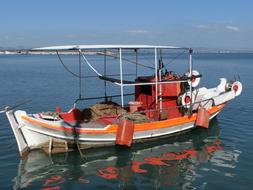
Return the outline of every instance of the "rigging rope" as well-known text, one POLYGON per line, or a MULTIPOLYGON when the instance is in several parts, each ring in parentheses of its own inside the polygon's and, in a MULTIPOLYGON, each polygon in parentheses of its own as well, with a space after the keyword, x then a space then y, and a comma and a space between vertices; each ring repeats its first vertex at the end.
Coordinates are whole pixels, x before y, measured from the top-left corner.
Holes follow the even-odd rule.
MULTIPOLYGON (((62 65, 65 69, 68 72, 72 75, 78 78, 87 78, 84 76, 80 76, 77 74, 71 71, 64 63, 61 57, 60 56, 58 51, 56 50, 57 55, 62 65)), ((78 51, 81 53, 82 57, 86 63, 97 75, 101 77, 102 76, 104 76, 100 73, 94 68, 83 54, 81 50, 78 51)), ((134 61, 132 61, 126 58, 123 58, 121 59, 130 63, 136 64, 146 68, 152 69, 156 69, 155 68, 139 63, 138 63, 134 61)), ((168 64, 169 64, 179 57, 180 56, 181 56, 187 51, 183 51, 183 52, 174 57, 168 64)), ((99 53, 98 55, 104 54, 104 55, 113 57, 114 58, 120 58, 116 55, 112 55, 104 53, 99 53)))
POLYGON ((81 50, 79 48, 79 51, 82 56, 84 60, 87 64, 98 76, 102 76, 103 75, 99 73, 89 62, 83 54, 81 50))
POLYGON ((72 75, 78 78, 86 78, 84 76, 80 76, 70 70, 63 62, 63 61, 60 56, 57 50, 56 52, 58 57, 63 67, 64 67, 66 71, 70 73, 72 75))
MULTIPOLYGON (((61 63, 66 70, 68 72, 72 75, 78 78, 80 78, 79 75, 78 75, 70 70, 64 63, 59 54, 58 55, 58 51, 57 50, 57 55, 61 63)), ((81 76, 81 78, 92 78, 99 77, 97 76, 93 75, 95 76, 89 75, 87 76, 81 76)), ((119 76, 119 74, 111 74, 109 75, 105 75, 109 77, 112 76, 119 76)), ((135 74, 124 74, 124 76, 135 76, 135 74)))
MULTIPOLYGON (((130 63, 139 65, 140 66, 154 70, 156 69, 153 67, 142 64, 135 61, 130 60, 126 58, 123 58, 121 59, 130 63)), ((119 56, 110 54, 104 54, 107 56, 112 57, 118 59, 119 59, 119 56)), ((105 53, 100 53, 97 55, 102 55, 105 53)))
MULTIPOLYGON (((60 56, 58 51, 56 51, 58 57, 61 63, 67 72, 68 72, 72 75, 78 78, 86 78, 86 76, 81 76, 71 71, 64 63, 60 56)), ((87 64, 98 76, 102 76, 102 74, 101 74, 93 67, 82 53, 79 49, 79 51, 80 53, 87 64)))

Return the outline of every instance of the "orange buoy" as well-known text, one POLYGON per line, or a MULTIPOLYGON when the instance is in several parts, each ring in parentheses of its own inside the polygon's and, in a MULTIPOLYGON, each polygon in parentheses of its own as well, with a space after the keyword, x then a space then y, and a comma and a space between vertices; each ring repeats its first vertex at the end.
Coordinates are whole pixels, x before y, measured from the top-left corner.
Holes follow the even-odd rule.
POLYGON ((209 122, 210 114, 205 108, 201 107, 198 108, 196 123, 195 121, 195 125, 199 127, 208 128, 209 126, 209 122))
POLYGON ((125 119, 121 119, 119 123, 117 132, 116 137, 116 144, 119 145, 125 145, 129 147, 131 146, 133 139, 134 127, 134 123, 132 121, 125 119))

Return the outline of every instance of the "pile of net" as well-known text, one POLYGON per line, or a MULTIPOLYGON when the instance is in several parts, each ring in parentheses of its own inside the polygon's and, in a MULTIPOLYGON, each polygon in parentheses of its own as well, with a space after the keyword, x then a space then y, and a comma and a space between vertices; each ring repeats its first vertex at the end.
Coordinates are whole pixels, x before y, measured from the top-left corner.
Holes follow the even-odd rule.
POLYGON ((52 112, 48 112, 50 111, 46 112, 42 112, 39 114, 41 118, 42 117, 43 119, 54 120, 60 120, 61 118, 59 114, 60 113, 52 112))
POLYGON ((135 112, 131 113, 127 113, 121 116, 119 119, 122 118, 132 121, 135 123, 144 123, 149 121, 149 118, 144 114, 138 112, 135 112))
POLYGON ((117 103, 109 101, 110 102, 101 102, 94 105, 89 108, 84 109, 83 111, 84 121, 88 122, 89 121, 95 121, 99 118, 103 116, 115 115, 119 115, 127 113, 127 111, 117 104, 117 103))
POLYGON ((84 109, 82 112, 83 112, 84 120, 86 122, 95 121, 99 119, 100 117, 116 115, 120 115, 119 119, 123 118, 126 119, 133 121, 135 123, 139 123, 148 122, 149 120, 149 118, 144 114, 136 112, 132 113, 127 112, 126 110, 116 103, 111 101, 109 102, 101 102, 94 105, 89 108, 84 109))

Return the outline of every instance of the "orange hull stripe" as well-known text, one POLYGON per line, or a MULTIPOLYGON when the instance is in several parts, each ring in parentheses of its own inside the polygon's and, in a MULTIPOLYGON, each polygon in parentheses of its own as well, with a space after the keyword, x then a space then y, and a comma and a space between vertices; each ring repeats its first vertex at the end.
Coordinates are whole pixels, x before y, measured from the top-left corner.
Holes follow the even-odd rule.
MULTIPOLYGON (((160 121, 148 122, 150 123, 135 124, 135 132, 138 131, 144 131, 158 129, 166 128, 185 124, 190 122, 194 122, 196 119, 197 115, 196 113, 191 116, 192 117, 185 116, 180 118, 176 118, 168 120, 160 121)), ((90 134, 103 134, 116 133, 118 125, 114 124, 110 125, 106 130, 99 130, 85 129, 77 128, 79 129, 55 125, 50 124, 39 121, 30 117, 24 116, 20 117, 26 121, 30 123, 38 125, 44 127, 57 130, 74 132, 90 134)), ((222 105, 212 107, 209 111, 211 115, 223 109, 225 105, 226 104, 222 104, 222 105)))

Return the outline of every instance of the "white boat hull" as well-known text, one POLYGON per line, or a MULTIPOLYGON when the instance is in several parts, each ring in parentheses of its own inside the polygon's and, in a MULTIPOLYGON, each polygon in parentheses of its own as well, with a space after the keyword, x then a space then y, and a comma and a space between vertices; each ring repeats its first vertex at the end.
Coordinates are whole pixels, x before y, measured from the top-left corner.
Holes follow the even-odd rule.
MULTIPOLYGON (((6 112, 6 113, 11 124, 12 130, 15 131, 15 135, 19 150, 21 156, 25 155, 26 152, 30 150, 42 148, 47 149, 50 153, 50 145, 51 141, 59 143, 77 144, 82 145, 82 148, 102 147, 105 146, 114 145, 116 138, 116 134, 83 134, 78 137, 76 134, 70 133, 53 131, 53 130, 30 124, 23 121, 21 122, 20 115, 26 115, 26 112, 22 111, 17 111, 15 112, 11 111, 6 112)), ((155 139, 178 133, 187 131, 196 127, 194 122, 190 122, 185 124, 164 128, 144 131, 136 132, 134 133, 133 140, 135 142, 155 139)), ((221 110, 213 114, 210 118, 210 120, 216 116, 221 110)), ((60 151, 68 151, 64 149, 60 151)))

